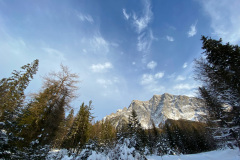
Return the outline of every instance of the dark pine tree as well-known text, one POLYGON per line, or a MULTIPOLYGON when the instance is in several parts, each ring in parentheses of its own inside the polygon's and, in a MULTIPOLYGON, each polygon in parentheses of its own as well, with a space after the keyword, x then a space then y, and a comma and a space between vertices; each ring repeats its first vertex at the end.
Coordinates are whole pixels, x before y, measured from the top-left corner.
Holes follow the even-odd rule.
POLYGON ((8 78, 4 78, 0 80, 0 122, 1 124, 0 137, 3 137, 6 141, 2 143, 0 141, 0 152, 3 153, 0 157, 1 158, 11 159, 12 158, 19 158, 13 156, 17 156, 17 155, 16 151, 20 149, 17 148, 17 142, 18 142, 20 138, 18 134, 22 127, 18 126, 20 114, 21 114, 24 106, 25 96, 24 92, 33 77, 33 75, 37 73, 38 67, 38 60, 35 60, 32 64, 28 64, 21 67, 22 71, 17 71, 15 70, 12 72, 12 76, 8 78), (11 155, 8 153, 12 153, 11 155))
POLYGON ((74 119, 72 126, 68 134, 66 142, 66 148, 71 151, 70 152, 78 154, 84 147, 89 140, 90 139, 91 123, 93 118, 91 112, 92 108, 91 103, 92 103, 90 100, 89 105, 84 105, 84 102, 80 107, 80 109, 78 113, 74 119))
POLYGON ((137 115, 136 111, 133 109, 130 116, 129 115, 128 124, 128 135, 130 139, 130 146, 133 147, 137 150, 142 151, 140 152, 144 151, 144 149, 147 143, 147 138, 146 134, 139 121, 137 115))
POLYGON ((196 65, 196 79, 202 82, 204 84, 199 89, 200 94, 205 101, 207 108, 209 111, 212 122, 221 122, 217 124, 222 130, 221 130, 224 134, 229 136, 222 138, 233 138, 240 149, 240 146, 240 108, 240 53, 240 49, 238 45, 222 44, 222 40, 216 40, 206 37, 202 36, 203 47, 204 51, 204 58, 201 58, 195 61, 196 65), (227 110, 224 106, 229 105, 231 108, 231 110, 227 110))

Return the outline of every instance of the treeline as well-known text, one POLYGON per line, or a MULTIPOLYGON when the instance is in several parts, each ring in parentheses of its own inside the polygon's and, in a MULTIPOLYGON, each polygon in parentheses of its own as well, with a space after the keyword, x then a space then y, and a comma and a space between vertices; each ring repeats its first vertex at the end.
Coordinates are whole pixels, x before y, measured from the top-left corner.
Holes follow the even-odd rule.
POLYGON ((212 150, 216 148, 216 143, 215 143, 210 131, 207 127, 207 123, 196 122, 184 120, 174 120, 168 119, 163 126, 159 128, 155 126, 154 122, 152 121, 153 129, 143 129, 140 124, 138 120, 136 112, 133 110, 129 118, 127 123, 122 123, 122 127, 117 129, 117 143, 121 143, 128 138, 129 143, 128 147, 133 147, 141 153, 148 154, 153 154, 161 156, 167 154, 189 154, 212 150))
POLYGON ((165 123, 164 129, 164 133, 166 134, 168 142, 169 142, 172 149, 179 153, 188 154, 197 153, 212 150, 216 148, 216 143, 214 140, 210 130, 209 131, 208 126, 206 123, 196 122, 184 120, 167 120, 165 123))

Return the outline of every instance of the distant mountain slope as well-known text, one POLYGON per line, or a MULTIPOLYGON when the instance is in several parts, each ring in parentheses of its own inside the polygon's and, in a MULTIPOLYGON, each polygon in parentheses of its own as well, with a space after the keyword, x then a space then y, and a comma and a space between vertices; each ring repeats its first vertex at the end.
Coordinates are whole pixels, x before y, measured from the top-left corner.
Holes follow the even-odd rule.
POLYGON ((133 100, 128 108, 125 107, 125 108, 105 117, 104 119, 109 119, 112 123, 116 127, 122 123, 127 122, 128 118, 131 113, 131 112, 133 108, 136 112, 138 116, 139 120, 143 127, 147 129, 152 127, 151 122, 151 118, 157 127, 158 125, 162 124, 168 119, 178 120, 179 119, 183 119, 195 121, 204 121, 204 115, 206 115, 205 109, 204 108, 204 104, 202 100, 198 98, 178 95, 173 95, 166 93, 162 95, 154 95, 149 101, 145 101, 133 100))

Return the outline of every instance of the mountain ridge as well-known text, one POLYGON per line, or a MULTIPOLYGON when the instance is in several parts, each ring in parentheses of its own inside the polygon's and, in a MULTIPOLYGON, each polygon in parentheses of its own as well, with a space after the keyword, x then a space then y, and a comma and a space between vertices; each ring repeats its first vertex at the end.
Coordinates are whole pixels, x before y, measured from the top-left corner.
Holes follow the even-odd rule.
POLYGON ((126 106, 122 109, 117 110, 117 112, 104 117, 104 120, 110 120, 112 124, 116 127, 120 126, 123 123, 127 123, 130 114, 133 109, 135 110, 138 116, 139 121, 143 127, 143 128, 147 129, 152 127, 152 120, 156 126, 161 126, 159 125, 164 124, 167 119, 171 119, 175 120, 182 119, 194 121, 205 121, 206 110, 205 109, 203 100, 195 97, 190 97, 183 95, 174 95, 167 93, 160 95, 154 95, 151 99, 147 101, 133 100, 127 109, 126 106))

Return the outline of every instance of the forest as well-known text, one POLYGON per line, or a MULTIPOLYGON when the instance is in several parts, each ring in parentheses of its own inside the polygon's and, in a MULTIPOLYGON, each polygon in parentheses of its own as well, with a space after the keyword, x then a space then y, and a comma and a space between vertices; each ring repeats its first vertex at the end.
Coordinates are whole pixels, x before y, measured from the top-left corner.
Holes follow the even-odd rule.
POLYGON ((111 159, 124 159, 126 155, 134 157, 137 159, 146 159, 146 155, 155 155, 162 156, 168 154, 191 154, 214 150, 226 147, 232 148, 236 147, 240 148, 240 50, 239 46, 227 43, 223 44, 221 39, 217 40, 202 36, 202 57, 195 60, 195 79, 202 84, 198 90, 208 112, 206 123, 183 120, 173 120, 169 119, 160 127, 152 123, 153 129, 143 129, 138 119, 137 113, 133 110, 127 122, 116 128, 107 120, 95 121, 93 114, 93 109, 92 102, 79 104, 79 110, 75 114, 71 102, 77 97, 76 92, 78 90, 77 83, 79 82, 77 74, 71 73, 67 66, 61 65, 59 72, 51 72, 43 78, 43 84, 39 92, 26 96, 25 91, 31 81, 38 70, 39 60, 34 60, 32 63, 22 66, 20 70, 14 70, 9 78, 1 78, 0 83, 0 159, 61 159, 62 157, 49 157, 49 152, 54 149, 65 149, 69 157, 73 159, 86 159, 94 152, 105 154, 111 159), (225 108, 226 104, 230 109, 225 108))

